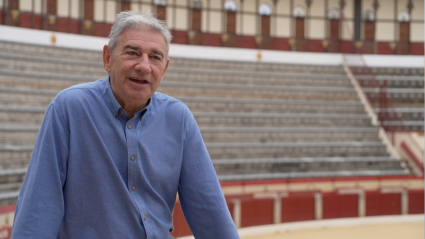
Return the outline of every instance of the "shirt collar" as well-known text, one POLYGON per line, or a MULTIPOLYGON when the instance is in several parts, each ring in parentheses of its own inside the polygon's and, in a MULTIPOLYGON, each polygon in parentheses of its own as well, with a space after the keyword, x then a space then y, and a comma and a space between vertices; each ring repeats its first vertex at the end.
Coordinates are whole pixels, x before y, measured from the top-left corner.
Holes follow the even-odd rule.
MULTIPOLYGON (((117 100, 114 95, 111 88, 110 83, 110 77, 109 74, 106 78, 101 81, 101 85, 100 86, 103 97, 107 105, 114 117, 117 117, 122 107, 117 100)), ((142 116, 141 112, 145 112, 149 107, 151 104, 151 99, 149 99, 144 107, 142 107, 135 113, 135 117, 142 117, 142 116)))

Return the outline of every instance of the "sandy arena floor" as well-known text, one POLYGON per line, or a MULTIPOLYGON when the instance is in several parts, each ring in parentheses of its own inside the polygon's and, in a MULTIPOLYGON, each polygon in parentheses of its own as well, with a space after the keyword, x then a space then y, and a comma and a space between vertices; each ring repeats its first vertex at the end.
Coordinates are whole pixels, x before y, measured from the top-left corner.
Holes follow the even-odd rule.
POLYGON ((418 222, 414 223, 387 224, 375 225, 369 225, 346 227, 318 229, 312 229, 296 231, 265 235, 248 237, 243 237, 240 239, 378 239, 382 238, 389 239, 424 239, 424 223, 418 222))

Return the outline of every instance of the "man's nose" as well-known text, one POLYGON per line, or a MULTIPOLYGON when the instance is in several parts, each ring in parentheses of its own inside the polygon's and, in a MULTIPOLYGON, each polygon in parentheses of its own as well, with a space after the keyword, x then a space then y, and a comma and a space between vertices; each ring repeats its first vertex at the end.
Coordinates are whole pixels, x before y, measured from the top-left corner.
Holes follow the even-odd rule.
POLYGON ((137 63, 135 67, 135 70, 140 71, 144 74, 150 73, 151 69, 149 61, 149 58, 147 54, 143 54, 142 56, 137 63))

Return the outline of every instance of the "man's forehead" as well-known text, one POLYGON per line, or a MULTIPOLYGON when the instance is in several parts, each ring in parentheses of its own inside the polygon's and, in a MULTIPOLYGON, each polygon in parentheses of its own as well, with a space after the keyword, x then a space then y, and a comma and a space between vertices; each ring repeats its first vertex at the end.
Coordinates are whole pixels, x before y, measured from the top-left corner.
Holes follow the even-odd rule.
POLYGON ((129 28, 124 30, 120 35, 119 41, 122 40, 122 35, 128 35, 147 36, 154 37, 158 38, 158 39, 157 43, 165 46, 166 44, 164 37, 161 33, 158 32, 147 26, 143 25, 138 25, 140 26, 129 28))

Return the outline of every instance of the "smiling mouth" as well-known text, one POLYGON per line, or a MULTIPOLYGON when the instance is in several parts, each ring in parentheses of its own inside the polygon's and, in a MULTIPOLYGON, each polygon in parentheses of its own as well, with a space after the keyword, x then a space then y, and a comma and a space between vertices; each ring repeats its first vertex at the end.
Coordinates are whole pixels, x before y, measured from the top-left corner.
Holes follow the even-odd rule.
POLYGON ((132 77, 128 78, 133 82, 140 84, 146 84, 150 82, 147 81, 142 79, 134 78, 130 78, 132 77))

